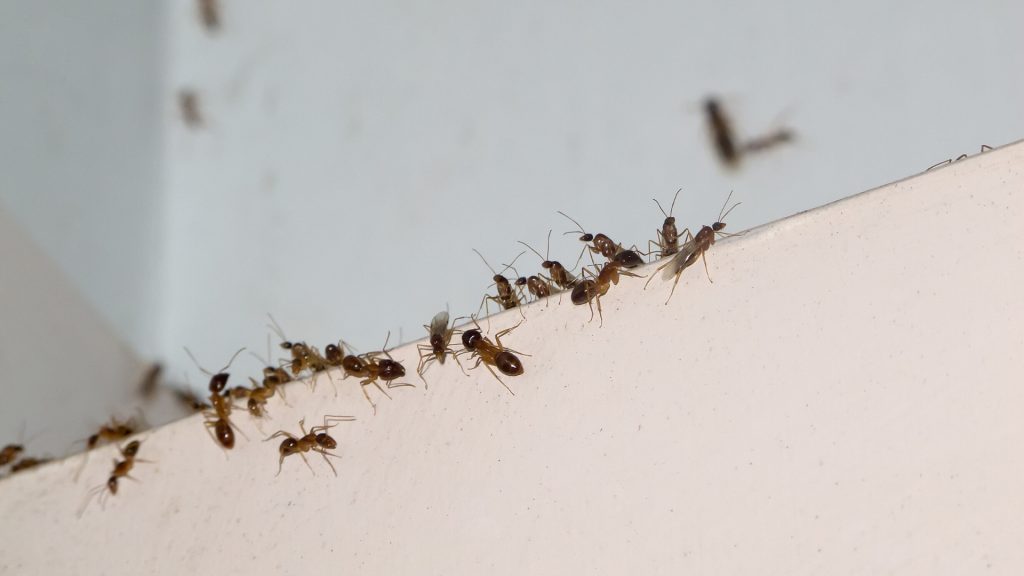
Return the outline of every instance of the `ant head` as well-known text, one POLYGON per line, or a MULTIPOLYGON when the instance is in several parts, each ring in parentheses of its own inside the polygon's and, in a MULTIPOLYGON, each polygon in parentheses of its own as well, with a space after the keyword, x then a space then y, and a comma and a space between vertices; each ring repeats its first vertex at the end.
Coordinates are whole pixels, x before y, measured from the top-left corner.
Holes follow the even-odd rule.
POLYGON ((665 218, 664 223, 665 226, 674 226, 676 221, 674 216, 669 216, 665 218))
POLYGON ((542 268, 547 269, 552 269, 555 263, 554 262, 549 260, 546 260, 542 262, 542 268))
POLYGON ((279 447, 279 453, 286 456, 297 452, 297 446, 298 442, 292 438, 287 438, 283 440, 279 447))
POLYGON ((712 227, 715 232, 719 232, 727 226, 724 222, 715 222, 712 227))
POLYGON ((125 447, 123 451, 125 457, 135 457, 140 447, 141 442, 137 440, 134 440, 125 447))
POLYGON ((719 114, 721 110, 721 106, 717 98, 712 96, 705 99, 704 106, 705 110, 708 114, 715 115, 719 114))
POLYGON ((342 349, 337 344, 330 344, 325 347, 325 359, 332 364, 336 364, 342 361, 344 357, 342 349))
POLYGON ((520 277, 516 279, 515 284, 517 286, 523 286, 527 285, 528 281, 529 280, 525 277, 520 277))
POLYGON ((209 391, 217 393, 222 392, 225 387, 229 378, 229 373, 222 372, 214 375, 211 379, 209 385, 209 391))
MULTIPOLYGON (((110 476, 107 481, 106 485, 111 494, 115 494, 116 496, 118 485, 117 476, 110 476)), ((102 504, 102 498, 101 501, 102 504)))
POLYGON ((387 380, 391 380, 405 376, 405 369, 399 362, 385 358, 378 361, 379 372, 382 379, 387 380))
POLYGON ((589 233, 585 233, 579 237, 579 240, 588 243, 594 240, 594 235, 589 233))
MULTIPOLYGON (((88 437, 87 444, 88 449, 92 449, 98 444, 99 440, 99 434, 94 434, 88 437)), ((21 448, 17 446, 12 446, 16 451, 16 453, 21 451, 21 448)))
POLYGON ((324 432, 316 434, 315 441, 320 448, 329 449, 335 449, 337 446, 337 442, 331 436, 324 432))
POLYGON ((469 350, 475 350, 475 349, 482 338, 482 332, 478 329, 472 329, 464 332, 462 335, 462 342, 464 347, 469 350))

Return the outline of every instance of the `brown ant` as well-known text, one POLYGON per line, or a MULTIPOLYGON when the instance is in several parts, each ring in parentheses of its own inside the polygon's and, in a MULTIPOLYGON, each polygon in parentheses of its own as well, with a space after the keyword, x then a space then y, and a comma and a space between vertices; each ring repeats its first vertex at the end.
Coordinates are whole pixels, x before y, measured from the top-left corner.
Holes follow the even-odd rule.
POLYGON ((584 275, 591 274, 593 279, 585 278, 575 286, 571 293, 571 301, 576 305, 589 304, 591 312, 590 322, 593 318, 593 305, 592 301, 596 300, 598 313, 600 320, 599 326, 603 326, 603 313, 601 303, 601 298, 606 295, 612 285, 617 285, 621 276, 640 277, 643 276, 624 270, 625 266, 615 259, 604 264, 596 275, 585 268, 584 275))
POLYGON ((542 268, 549 271, 550 276, 549 281, 562 290, 570 290, 580 281, 574 275, 564 268, 562 264, 557 261, 553 261, 549 260, 551 231, 549 230, 547 241, 547 255, 543 256, 531 246, 522 241, 518 241, 539 256, 542 260, 542 268))
MULTIPOLYGON (((485 295, 481 302, 482 307, 486 306, 491 301, 495 302, 504 310, 520 307, 522 303, 518 294, 516 293, 508 279, 494 270, 478 250, 473 249, 485 264, 494 274, 492 278, 497 290, 497 296, 485 295)), ((521 252, 512 262, 512 264, 506 265, 505 270, 510 269, 515 270, 511 265, 525 252, 521 252)), ((487 311, 489 315, 489 309, 487 311)))
POLYGON ((198 6, 200 18, 203 25, 208 31, 215 31, 219 29, 220 25, 220 9, 218 0, 198 0, 198 6))
MULTIPOLYGON (((562 211, 557 212, 576 224, 581 234, 579 240, 587 244, 591 254, 596 253, 600 254, 610 261, 614 261, 622 268, 635 268, 645 263, 643 259, 634 249, 626 249, 616 243, 608 236, 602 233, 595 234, 587 233, 579 223, 562 211)), ((565 234, 575 233, 575 231, 570 231, 565 234)), ((580 259, 584 253, 581 252, 580 259)))
POLYGON ((139 423, 133 418, 122 421, 112 416, 109 423, 101 425, 96 433, 92 434, 85 440, 86 446, 86 452, 81 465, 78 469, 74 477, 76 482, 88 461, 88 457, 92 450, 98 446, 103 442, 111 443, 125 439, 134 434, 139 430, 139 423))
POLYGON ((146 399, 151 399, 158 389, 163 370, 163 366, 159 363, 153 363, 144 374, 139 386, 140 395, 146 399))
POLYGON ((696 236, 692 236, 688 230, 685 231, 689 239, 671 259, 657 268, 645 285, 645 290, 658 271, 664 270, 662 276, 665 281, 675 276, 670 294, 665 304, 671 299, 683 271, 696 262, 698 258, 703 259, 708 280, 714 282, 711 278, 707 267, 705 253, 715 242, 716 235, 726 236, 726 233, 721 232, 726 226, 723 220, 736 206, 741 205, 741 201, 726 210, 728 203, 731 198, 732 192, 730 192, 716 222, 711 225, 704 225, 696 236))
POLYGON ((0 466, 4 466, 16 460, 20 454, 22 454, 24 450, 24 446, 20 444, 9 444, 0 449, 0 466))
POLYGON ((11 474, 26 470, 27 470, 52 461, 52 458, 44 457, 45 458, 26 457, 19 460, 12 465, 10 470, 11 474))
MULTIPOLYGON (((955 162, 968 158, 970 156, 967 154, 962 154, 954 159, 948 159, 935 164, 926 169, 925 171, 929 171, 935 168, 942 166, 949 165, 955 162)), ((978 153, 982 153, 993 150, 992 146, 985 145, 981 145, 980 152, 978 153)))
MULTIPOLYGON (((674 205, 681 190, 680 188, 675 195, 669 211, 666 213, 658 200, 653 198, 653 200, 661 211, 665 217, 663 224, 660 230, 656 230, 657 239, 647 243, 649 249, 653 246, 657 246, 662 258, 675 254, 679 249, 679 239, 680 235, 677 229, 675 217, 672 214, 674 210, 674 205)), ((653 249, 650 253, 654 253, 653 249)))
POLYGON ((225 449, 233 448, 235 441, 233 428, 243 434, 230 420, 230 415, 233 407, 230 401, 230 394, 225 390, 229 375, 226 371, 234 360, 245 348, 240 349, 232 356, 227 365, 215 374, 208 371, 201 366, 189 350, 185 348, 186 352, 200 370, 211 377, 208 388, 210 392, 209 400, 210 408, 202 411, 206 419, 204 424, 208 432, 212 429, 211 437, 225 449))
POLYGON ((779 129, 771 133, 739 143, 731 123, 722 105, 716 97, 708 97, 704 103, 705 112, 716 152, 720 161, 730 168, 736 167, 743 154, 759 152, 794 139, 793 131, 783 128, 779 129))
POLYGON ((454 323, 449 327, 449 312, 445 310, 438 313, 433 317, 429 325, 423 325, 429 335, 429 343, 416 345, 420 357, 417 372, 427 388, 428 385, 423 375, 430 363, 435 361, 442 365, 449 354, 454 358, 462 371, 466 373, 454 350, 449 346, 454 330, 454 323))
POLYGON ((496 344, 492 343, 483 333, 475 318, 472 318, 476 328, 463 332, 461 338, 464 348, 459 354, 469 353, 478 359, 471 369, 482 365, 513 395, 515 394, 491 367, 497 368, 505 376, 517 376, 524 373, 524 367, 522 362, 516 354, 524 354, 505 347, 500 340, 502 336, 506 335, 522 324, 522 320, 516 325, 496 333, 495 338, 496 344))
POLYGON ((180 89, 177 96, 179 109, 181 113, 183 121, 188 128, 194 129, 202 127, 204 123, 200 107, 198 94, 194 90, 188 89, 180 89))
POLYGON ((302 372, 307 369, 314 374, 328 369, 330 365, 315 347, 307 345, 305 342, 291 342, 284 336, 283 332, 272 316, 268 314, 272 323, 269 327, 278 335, 281 340, 280 347, 290 351, 292 358, 290 366, 293 376, 297 376, 302 372))
POLYGON ((79 513, 79 518, 83 514, 88 505, 95 496, 99 495, 101 507, 105 505, 106 498, 117 494, 119 479, 124 478, 135 480, 130 474, 136 462, 149 462, 136 457, 141 444, 140 440, 133 440, 123 447, 117 447, 123 458, 121 461, 114 460, 114 467, 106 483, 95 488, 90 491, 85 503, 79 513))
POLYGON ((286 431, 281 430, 268 437, 265 441, 281 436, 286 437, 279 446, 279 469, 277 475, 281 472, 284 460, 288 455, 299 454, 314 475, 316 475, 306 458, 304 453, 311 451, 319 453, 329 465, 337 477, 337 470, 326 456, 339 457, 326 451, 336 449, 337 441, 326 432, 338 422, 355 421, 353 416, 324 416, 323 426, 312 426, 307 434, 304 425, 304 418, 298 422, 302 433, 302 437, 296 437, 286 431), (329 422, 336 422, 330 425, 329 422))
POLYGON ((394 380, 404 377, 406 373, 403 365, 393 359, 388 351, 387 346, 390 336, 390 330, 382 350, 363 354, 357 356, 350 354, 344 357, 342 364, 346 377, 351 376, 359 378, 362 392, 376 415, 376 405, 369 396, 366 387, 372 384, 388 398, 392 398, 378 382, 385 381, 388 389, 399 387, 414 386, 408 383, 394 383, 394 380), (378 358, 382 353, 387 358, 378 358))

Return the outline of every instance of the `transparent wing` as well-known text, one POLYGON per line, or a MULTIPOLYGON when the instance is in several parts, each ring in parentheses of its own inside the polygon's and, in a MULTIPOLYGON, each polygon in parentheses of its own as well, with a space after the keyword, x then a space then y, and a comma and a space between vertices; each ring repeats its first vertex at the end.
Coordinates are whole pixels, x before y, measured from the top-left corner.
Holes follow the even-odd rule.
POLYGON ((441 311, 434 316, 430 324, 430 334, 444 334, 447 328, 449 321, 449 311, 441 311))
POLYGON ((665 266, 662 275, 663 279, 668 280, 679 274, 684 270, 695 262, 700 253, 696 240, 692 239, 680 246, 679 251, 673 255, 670 265, 665 266))

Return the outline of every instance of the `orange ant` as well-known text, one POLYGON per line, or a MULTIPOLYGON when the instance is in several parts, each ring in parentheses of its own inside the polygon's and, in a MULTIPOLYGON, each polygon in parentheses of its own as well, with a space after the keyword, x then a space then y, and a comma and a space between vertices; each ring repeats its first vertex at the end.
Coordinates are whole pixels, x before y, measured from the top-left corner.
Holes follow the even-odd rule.
MULTIPOLYGON (((647 243, 649 249, 653 246, 657 246, 660 252, 660 257, 666 257, 677 253, 679 249, 679 239, 680 235, 677 229, 675 217, 672 214, 674 210, 674 205, 681 189, 678 189, 674 197, 669 212, 666 213, 658 200, 653 198, 653 200, 661 211, 665 217, 663 224, 660 230, 656 230, 657 239, 647 243)), ((650 253, 654 253, 653 249, 650 253)))
POLYGON ((225 390, 229 375, 226 371, 234 360, 245 348, 240 349, 232 356, 227 365, 215 374, 208 371, 201 366, 189 350, 185 348, 186 352, 200 370, 211 377, 209 384, 210 395, 209 400, 210 408, 202 411, 206 419, 204 424, 208 432, 212 429, 211 437, 225 449, 233 448, 235 440, 233 428, 245 436, 230 420, 230 415, 233 407, 230 401, 230 393, 225 390))
MULTIPOLYGON (((598 253, 610 261, 614 261, 622 268, 635 268, 645 263, 641 256, 634 249, 626 249, 616 243, 608 236, 602 233, 595 234, 587 233, 579 223, 562 211, 557 212, 576 224, 581 234, 579 240, 587 244, 591 254, 598 253)), ((571 231, 564 234, 576 233, 571 231)), ((582 258, 583 252, 581 252, 580 259, 582 258)))
MULTIPOLYGON (((520 307, 522 303, 520 297, 516 293, 508 279, 494 270, 478 250, 473 249, 485 264, 494 274, 492 278, 497 290, 497 296, 485 295, 481 303, 481 307, 486 306, 491 301, 496 302, 504 310, 520 307)), ((503 271, 509 269, 515 270, 511 265, 525 252, 521 252, 503 271)), ((489 315, 489 309, 487 311, 489 315)))
POLYGON ((98 431, 90 436, 85 440, 86 446, 86 452, 81 464, 74 477, 76 482, 88 461, 89 453, 103 442, 116 442, 125 439, 138 431, 139 425, 137 421, 132 418, 122 421, 112 416, 109 423, 101 425, 98 431))
POLYGON ((483 365, 510 393, 514 395, 513 391, 498 375, 491 367, 497 368, 505 376, 517 376, 524 373, 524 367, 522 362, 516 354, 524 354, 505 347, 500 340, 502 336, 506 335, 522 324, 522 320, 516 325, 496 333, 495 338, 496 344, 492 343, 483 333, 475 318, 472 319, 477 328, 462 332, 461 338, 464 349, 459 354, 470 353, 478 359, 471 369, 483 365))
POLYGON ((531 246, 521 240, 519 242, 535 253, 542 259, 542 268, 549 271, 550 276, 549 281, 562 290, 571 290, 580 280, 563 267, 561 263, 549 260, 551 231, 549 230, 547 241, 547 255, 543 256, 531 246))
MULTIPOLYGON (((948 165, 961 160, 968 158, 970 156, 967 154, 962 154, 954 159, 948 159, 935 164, 926 169, 925 171, 929 171, 935 168, 942 166, 948 165)), ((987 145, 981 145, 980 153, 991 151, 993 148, 987 145)))
POLYGON ((376 405, 370 397, 366 389, 368 385, 372 384, 388 398, 392 398, 378 382, 385 381, 388 389, 399 387, 414 386, 408 383, 394 383, 394 380, 404 377, 406 373, 403 365, 393 359, 388 351, 387 346, 390 336, 389 330, 383 349, 379 351, 366 353, 358 356, 350 354, 344 357, 342 364, 346 377, 350 376, 361 378, 360 384, 362 392, 376 415, 376 405), (387 358, 378 358, 382 353, 387 358))
POLYGON ((280 347, 290 351, 292 358, 290 366, 293 376, 297 376, 307 368, 312 374, 329 369, 329 364, 316 348, 308 345, 304 342, 291 342, 284 336, 283 332, 272 316, 268 314, 273 325, 268 325, 281 339, 280 347))
POLYGON ((448 354, 452 355, 461 369, 465 371, 458 359, 455 351, 450 348, 450 343, 454 330, 454 321, 450 328, 449 323, 449 312, 445 310, 438 313, 433 317, 429 325, 423 325, 429 335, 429 343, 416 345, 420 359, 416 372, 427 387, 428 385, 423 375, 431 362, 435 361, 443 365, 448 354))
POLYGON ((593 279, 586 278, 574 287, 571 293, 571 301, 576 305, 589 304, 591 312, 590 322, 593 318, 593 305, 592 301, 596 300, 598 313, 600 320, 599 326, 603 326, 603 313, 601 303, 601 298, 606 295, 612 285, 617 285, 621 276, 642 277, 642 276, 624 269, 624 265, 614 259, 604 264, 596 275, 588 270, 584 269, 584 276, 591 273, 593 279))
POLYGON ((716 222, 711 225, 704 225, 694 237, 688 230, 684 231, 689 239, 671 259, 657 268, 645 285, 645 290, 658 271, 664 270, 662 277, 666 280, 675 277, 669 296, 665 303, 667 305, 673 294, 683 271, 696 262, 698 258, 703 259, 708 280, 712 282, 707 266, 705 252, 715 243, 716 235, 728 236, 722 231, 726 226, 723 219, 742 202, 738 202, 726 211, 727 204, 731 198, 732 192, 730 192, 716 222))
POLYGON ((220 28, 220 8, 217 0, 199 0, 198 5, 200 18, 205 28, 211 32, 220 28))
POLYGON ((148 463, 148 461, 136 458, 141 444, 140 440, 133 440, 123 447, 117 447, 123 458, 121 461, 114 460, 114 467, 106 483, 96 487, 90 491, 85 503, 79 513, 79 518, 83 514, 88 505, 95 496, 99 495, 101 507, 105 505, 106 498, 117 494, 119 478, 136 479, 129 475, 136 462, 148 463))
POLYGON ((298 453, 315 476, 315 473, 306 458, 304 453, 311 451, 319 453, 329 465, 337 477, 337 470, 326 456, 339 457, 335 454, 326 451, 336 449, 337 445, 336 440, 328 434, 327 430, 334 427, 339 422, 356 420, 351 416, 333 416, 325 415, 323 425, 311 427, 307 434, 304 425, 304 418, 298 422, 302 433, 302 437, 296 437, 286 431, 281 430, 268 437, 265 441, 281 436, 286 437, 279 446, 279 469, 277 475, 281 472, 284 460, 287 456, 298 453), (329 422, 336 422, 330 425, 329 422))

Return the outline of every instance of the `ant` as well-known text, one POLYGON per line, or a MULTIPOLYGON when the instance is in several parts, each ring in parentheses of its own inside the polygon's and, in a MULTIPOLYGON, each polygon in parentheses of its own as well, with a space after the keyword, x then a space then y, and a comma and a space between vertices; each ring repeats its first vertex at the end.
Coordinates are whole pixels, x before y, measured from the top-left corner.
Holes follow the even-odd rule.
POLYGON ((539 256, 542 260, 542 268, 549 271, 550 276, 549 281, 562 290, 571 290, 580 280, 563 267, 561 263, 549 260, 551 231, 549 230, 547 241, 547 255, 543 256, 531 246, 522 241, 518 241, 539 256))
POLYGON ((617 285, 621 276, 642 277, 642 276, 624 269, 625 265, 617 261, 613 260, 603 265, 596 275, 588 270, 584 270, 584 275, 591 274, 594 278, 582 280, 572 291, 571 296, 572 303, 576 305, 589 304, 591 311, 590 322, 593 318, 593 306, 592 301, 596 301, 601 326, 603 326, 603 313, 601 305, 601 298, 606 295, 612 285, 617 285))
POLYGON ((304 418, 298 422, 302 433, 302 437, 296 437, 286 431, 281 430, 268 437, 265 441, 281 436, 286 437, 279 446, 279 469, 277 475, 281 472, 284 460, 287 456, 298 453, 315 476, 315 473, 303 453, 311 451, 318 452, 330 466, 336 477, 337 471, 327 456, 339 457, 326 451, 336 449, 337 445, 336 440, 328 434, 327 430, 334 427, 339 422, 356 420, 351 416, 333 416, 325 415, 323 425, 311 427, 307 434, 304 425, 304 418), (335 422, 333 425, 328 422, 335 422))
POLYGON ((198 5, 201 22, 208 31, 214 31, 220 28, 220 8, 217 0, 199 0, 198 5))
POLYGON ((178 93, 178 105, 185 125, 189 128, 194 129, 202 127, 204 123, 200 107, 198 94, 194 90, 188 89, 181 89, 178 93))
POLYGON ((282 349, 289 350, 292 356, 292 360, 290 367, 293 375, 297 376, 302 372, 307 369, 314 373, 329 369, 329 364, 316 348, 308 345, 304 342, 291 342, 284 336, 283 332, 272 316, 268 314, 273 325, 268 325, 279 337, 282 341, 280 345, 282 349))
POLYGON ((794 139, 793 131, 783 128, 770 133, 739 144, 731 122, 718 99, 714 97, 708 97, 704 103, 705 112, 716 152, 720 161, 728 167, 733 168, 737 166, 739 161, 744 154, 759 152, 794 139))
MULTIPOLYGON (((557 212, 577 225, 581 234, 579 240, 587 244, 591 254, 596 253, 600 254, 610 261, 617 262, 620 267, 632 269, 641 265, 645 262, 635 250, 623 248, 620 244, 615 243, 610 237, 602 233, 595 234, 587 233, 579 223, 562 211, 557 212)), ((565 234, 575 233, 570 231, 565 234)), ((580 256, 582 259, 583 251, 580 256)))
MULTIPOLYGON (((508 279, 494 270, 479 251, 473 249, 485 264, 494 274, 492 278, 497 290, 497 296, 485 295, 481 302, 481 306, 485 306, 491 301, 496 302, 504 310, 520 307, 522 303, 520 297, 516 293, 508 279)), ((503 271, 509 269, 515 270, 511 265, 525 252, 521 252, 503 271)))
POLYGON ((657 238, 656 240, 648 242, 648 247, 657 246, 660 251, 660 257, 663 258, 677 253, 679 249, 679 233, 676 226, 676 222, 675 218, 672 214, 674 210, 674 205, 681 189, 678 189, 674 197, 669 212, 666 213, 658 200, 653 198, 653 200, 661 211, 665 217, 663 224, 660 230, 656 230, 657 238))
POLYGON ((114 467, 106 483, 96 487, 90 491, 85 503, 79 513, 80 518, 94 496, 99 495, 101 506, 105 506, 105 498, 117 494, 119 479, 124 478, 137 480, 129 475, 136 462, 148 463, 148 461, 136 458, 141 444, 140 440, 133 440, 123 447, 117 447, 123 458, 121 461, 114 460, 114 467))
POLYGON ((342 364, 346 377, 350 376, 361 378, 360 384, 362 392, 376 415, 376 405, 370 397, 366 389, 368 385, 372 384, 387 397, 391 397, 380 384, 380 380, 386 382, 389 389, 414 385, 407 383, 394 383, 394 380, 404 377, 406 373, 403 365, 392 358, 388 351, 387 346, 390 336, 389 331, 382 351, 371 352, 356 356, 351 354, 344 357, 342 364), (385 358, 377 358, 381 354, 388 356, 385 358))
POLYGON ((509 333, 522 324, 522 320, 516 325, 496 333, 495 338, 496 344, 492 343, 483 333, 475 318, 472 319, 477 328, 462 332, 461 338, 464 349, 459 354, 469 353, 477 357, 477 361, 471 368, 475 368, 483 364, 494 377, 513 395, 515 394, 491 367, 497 368, 505 376, 517 376, 524 373, 524 367, 522 362, 516 354, 524 354, 505 347, 501 342, 500 338, 509 333))
POLYGON ((140 395, 146 399, 151 399, 156 392, 158 388, 163 370, 163 366, 159 363, 153 363, 146 371, 140 383, 139 387, 140 395))
POLYGON ((10 470, 11 474, 26 470, 49 462, 53 459, 46 457, 42 458, 25 457, 13 464, 10 470))
POLYGON ((435 361, 443 365, 448 354, 452 355, 465 375, 465 370, 459 361, 455 352, 450 347, 450 343, 454 330, 454 322, 449 327, 449 312, 445 310, 438 313, 433 317, 429 325, 423 325, 429 335, 429 343, 416 345, 420 357, 417 372, 427 388, 428 385, 423 375, 431 362, 435 361))
POLYGON ((705 252, 715 243, 716 235, 728 236, 722 231, 726 226, 723 219, 742 202, 737 203, 727 210, 727 206, 733 192, 730 192, 715 223, 711 225, 704 225, 694 237, 688 230, 684 231, 689 239, 669 261, 662 265, 652 274, 645 286, 645 290, 658 271, 664 270, 662 275, 665 280, 675 277, 669 296, 665 303, 667 305, 673 294, 683 271, 696 262, 698 258, 703 259, 708 280, 712 282, 707 266, 705 252))
POLYGON ((198 362, 189 350, 185 348, 186 352, 200 370, 211 377, 209 384, 210 395, 209 400, 210 408, 202 411, 206 419, 204 424, 208 432, 213 429, 212 437, 225 449, 233 448, 235 440, 233 428, 243 434, 230 420, 230 415, 233 407, 230 401, 230 393, 225 390, 229 375, 226 371, 234 360, 245 348, 239 349, 231 358, 226 366, 214 374, 204 369, 198 362))
POLYGON ((98 431, 90 436, 85 440, 86 446, 86 452, 81 464, 74 477, 76 482, 84 469, 88 461, 89 453, 103 442, 116 442, 127 438, 137 432, 139 428, 138 422, 133 418, 122 421, 112 416, 109 423, 101 425, 98 431))
MULTIPOLYGON (((969 157, 969 154, 962 154, 954 159, 948 159, 935 164, 926 169, 925 171, 929 171, 935 168, 951 164, 969 157)), ((980 153, 991 151, 993 148, 987 145, 981 145, 980 153)))
POLYGON ((20 444, 9 444, 0 449, 0 466, 4 466, 15 461, 24 450, 24 446, 20 444))

